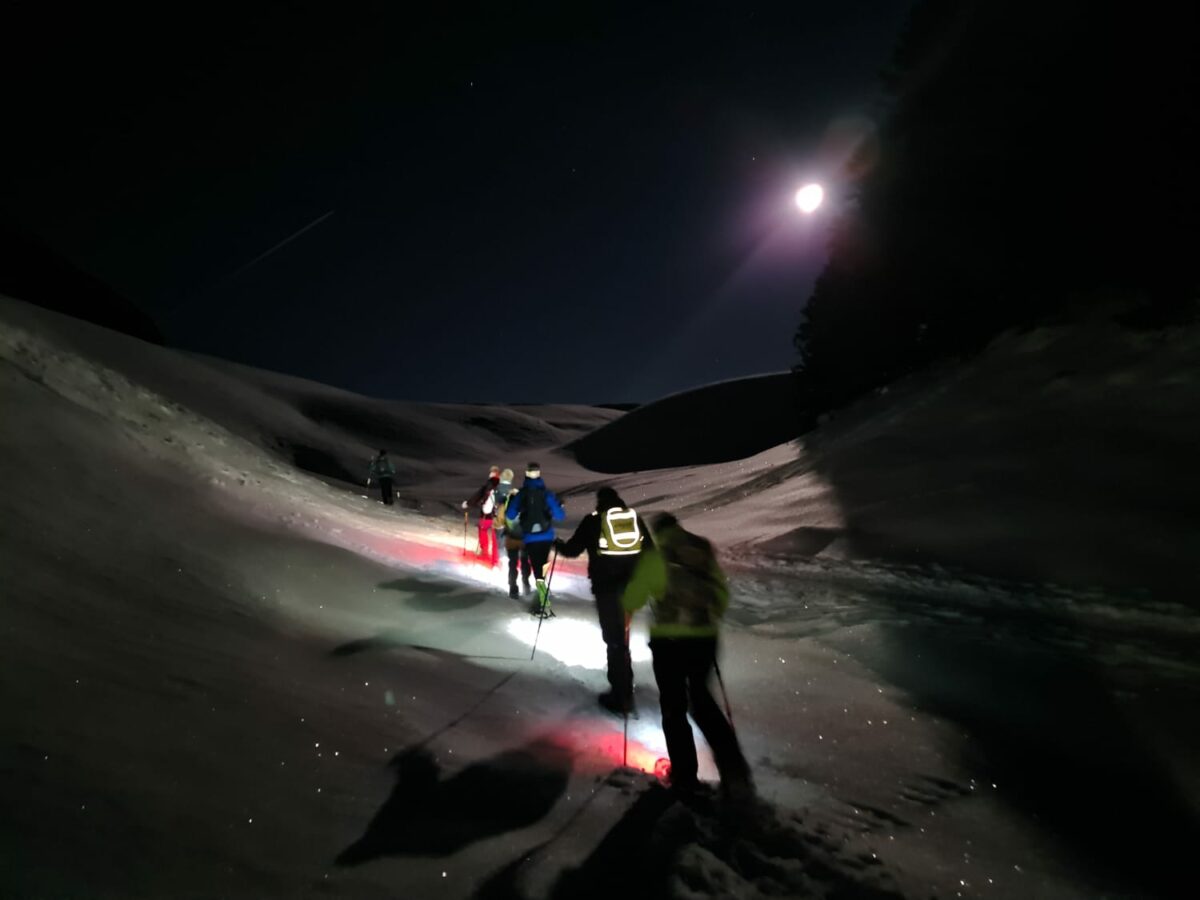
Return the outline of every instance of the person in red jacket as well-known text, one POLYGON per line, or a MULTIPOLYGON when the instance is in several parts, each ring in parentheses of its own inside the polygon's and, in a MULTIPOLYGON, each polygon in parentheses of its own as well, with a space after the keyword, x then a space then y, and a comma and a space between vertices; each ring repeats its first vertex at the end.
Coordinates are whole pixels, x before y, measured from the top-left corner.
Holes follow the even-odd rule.
POLYGON ((501 469, 497 466, 491 466, 488 479, 469 499, 462 502, 462 509, 465 511, 472 507, 477 507, 479 511, 478 530, 479 549, 477 554, 489 562, 491 567, 496 568, 499 564, 498 543, 493 525, 497 510, 495 493, 500 482, 501 469))

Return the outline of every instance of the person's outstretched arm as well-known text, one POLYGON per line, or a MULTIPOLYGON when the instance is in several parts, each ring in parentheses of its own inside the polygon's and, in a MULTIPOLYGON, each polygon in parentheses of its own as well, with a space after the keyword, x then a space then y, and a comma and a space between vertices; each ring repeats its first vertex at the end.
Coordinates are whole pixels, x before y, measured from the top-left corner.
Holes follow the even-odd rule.
POLYGON ((584 518, 568 541, 558 541, 556 545, 559 553, 568 558, 575 558, 596 544, 599 526, 599 516, 593 513, 584 518))
POLYGON ((622 605, 627 613, 632 613, 646 604, 651 597, 660 598, 664 595, 667 581, 666 565, 660 552, 654 547, 643 551, 639 556, 637 565, 622 597, 622 605))

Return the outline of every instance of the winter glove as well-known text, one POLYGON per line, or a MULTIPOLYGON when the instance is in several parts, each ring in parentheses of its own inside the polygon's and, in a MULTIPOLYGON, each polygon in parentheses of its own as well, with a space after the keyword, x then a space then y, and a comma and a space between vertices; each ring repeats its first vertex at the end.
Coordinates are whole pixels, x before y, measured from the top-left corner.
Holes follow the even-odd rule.
POLYGON ((558 553, 564 550, 566 546, 566 542, 561 538, 556 537, 554 541, 554 548, 558 553))
POLYGON ((468 501, 464 500, 465 501, 462 501, 461 507, 464 511, 468 509, 469 504, 468 501))

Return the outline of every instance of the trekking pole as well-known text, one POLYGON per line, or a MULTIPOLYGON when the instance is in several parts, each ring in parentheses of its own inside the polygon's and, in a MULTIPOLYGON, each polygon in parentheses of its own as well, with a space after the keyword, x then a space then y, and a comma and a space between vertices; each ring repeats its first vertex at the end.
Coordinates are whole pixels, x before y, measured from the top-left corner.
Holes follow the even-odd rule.
POLYGON ((546 582, 546 595, 542 598, 538 626, 535 635, 535 640, 531 652, 530 661, 533 661, 535 655, 541 627, 545 617, 544 615, 546 603, 549 597, 551 583, 557 559, 557 547, 554 548, 554 555, 546 582))
POLYGON ((623 738, 623 749, 622 768, 627 767, 627 756, 628 734, 628 709, 624 709, 623 738))
MULTIPOLYGON (((632 670, 630 664, 628 674, 630 679, 629 696, 624 705, 623 712, 623 748, 622 767, 627 767, 628 726, 629 706, 633 700, 632 670)), ((626 612, 624 633, 625 653, 626 660, 630 658, 629 650, 631 617, 626 612)))
POLYGON ((549 597, 552 580, 556 565, 558 553, 557 546, 555 546, 553 552, 553 557, 551 561, 550 568, 547 576, 546 585, 546 598, 549 597))
POLYGON ((733 716, 727 693, 719 665, 714 654, 714 667, 722 694, 725 706, 725 710, 730 723, 731 728, 733 728, 733 716))

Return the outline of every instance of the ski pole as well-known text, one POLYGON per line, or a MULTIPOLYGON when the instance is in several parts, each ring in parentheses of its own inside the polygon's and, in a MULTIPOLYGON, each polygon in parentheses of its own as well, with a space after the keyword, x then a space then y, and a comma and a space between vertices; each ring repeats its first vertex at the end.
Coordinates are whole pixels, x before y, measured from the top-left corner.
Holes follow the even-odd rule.
POLYGON ((627 768, 627 755, 628 733, 628 709, 624 709, 623 741, 623 753, 622 766, 627 768))
POLYGON ((734 725, 732 712, 728 696, 719 665, 714 652, 714 667, 722 694, 726 712, 732 730, 734 725))
POLYGON ((549 571, 546 582, 547 591, 546 593, 547 599, 549 596, 550 588, 556 565, 558 553, 557 547, 555 545, 549 571))
POLYGON ((629 697, 625 702, 623 710, 623 751, 622 766, 627 768, 628 724, 629 706, 632 701, 633 694, 632 675, 631 665, 629 664, 630 654, 629 650, 631 618, 627 612, 625 618, 624 636, 625 654, 625 660, 630 681, 629 688, 629 697))
POLYGON ((545 617, 545 608, 549 597, 550 587, 557 559, 557 546, 554 549, 554 555, 546 581, 546 592, 541 601, 539 620, 534 642, 531 652, 530 661, 533 661, 535 655, 538 641, 540 637, 540 630, 545 617))
POLYGON ((531 652, 530 661, 532 662, 536 653, 537 646, 544 617, 539 615, 539 619, 536 633, 531 652))

